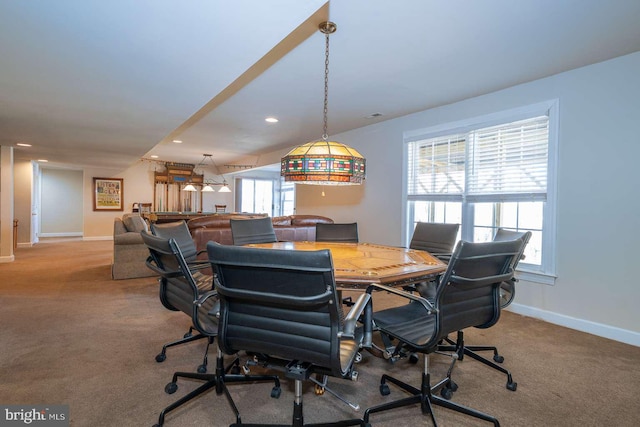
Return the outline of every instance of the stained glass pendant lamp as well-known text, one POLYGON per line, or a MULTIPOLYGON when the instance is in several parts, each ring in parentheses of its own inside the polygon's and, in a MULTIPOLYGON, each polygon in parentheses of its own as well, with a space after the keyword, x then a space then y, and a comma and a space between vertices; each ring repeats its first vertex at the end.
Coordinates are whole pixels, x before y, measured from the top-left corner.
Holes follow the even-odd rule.
POLYGON ((325 56, 324 107, 323 114, 324 122, 322 139, 297 146, 281 159, 281 174, 287 182, 293 182, 303 184, 330 185, 348 185, 361 184, 365 177, 365 158, 356 150, 342 143, 329 140, 327 131, 328 115, 328 75, 329 53, 329 35, 335 32, 337 28, 333 22, 324 22, 319 25, 319 29, 325 36, 325 56))

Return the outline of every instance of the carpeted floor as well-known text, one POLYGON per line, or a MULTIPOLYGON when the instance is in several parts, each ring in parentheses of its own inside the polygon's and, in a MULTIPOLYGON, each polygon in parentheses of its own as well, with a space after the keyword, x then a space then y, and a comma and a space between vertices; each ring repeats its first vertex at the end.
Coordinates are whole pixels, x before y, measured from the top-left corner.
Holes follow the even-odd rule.
MULTIPOLYGON (((182 313, 170 312, 162 307, 157 297, 157 283, 154 278, 114 281, 109 278, 112 242, 59 241, 16 250, 16 262, 0 265, 0 404, 69 404, 72 426, 152 426, 161 409, 199 383, 183 381, 176 395, 165 395, 164 387, 175 370, 193 371, 202 361, 204 342, 200 341, 170 349, 166 362, 156 363, 154 358, 163 344, 184 334, 190 322, 182 313)), ((518 387, 515 393, 506 389, 504 375, 467 358, 455 367, 455 378, 460 387, 452 400, 497 416, 503 426, 637 426, 640 422, 640 348, 589 335, 510 313, 505 312, 497 325, 486 330, 467 330, 465 334, 467 344, 496 344, 505 358, 504 366, 511 370, 518 387)), ((404 395, 392 386, 391 396, 381 396, 377 390, 380 374, 387 372, 418 386, 422 363, 416 366, 403 359, 394 364, 365 353, 357 383, 332 379, 330 384, 338 392, 361 405, 360 416, 366 407, 404 395)), ((241 412, 243 422, 290 422, 293 396, 292 384, 283 380, 283 394, 278 400, 269 397, 271 384, 230 385, 230 390, 241 412)), ((210 392, 168 416, 165 426, 227 426, 235 420, 225 398, 210 392)), ((326 422, 359 415, 328 394, 316 397, 311 386, 306 386, 304 399, 305 421, 326 422)), ((416 405, 372 416, 373 426, 431 425, 416 405)), ((480 426, 488 424, 441 408, 435 408, 440 426, 480 426)), ((449 359, 435 354, 430 358, 433 377, 440 378, 446 371, 449 359)), ((376 299, 377 307, 391 304, 384 295, 376 299)), ((215 352, 210 352, 211 369, 215 352)))

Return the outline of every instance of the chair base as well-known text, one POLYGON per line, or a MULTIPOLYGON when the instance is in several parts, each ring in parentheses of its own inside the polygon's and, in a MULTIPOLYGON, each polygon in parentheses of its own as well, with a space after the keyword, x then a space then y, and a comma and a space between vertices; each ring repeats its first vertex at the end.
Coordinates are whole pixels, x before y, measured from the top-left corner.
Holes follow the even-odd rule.
POLYGON ((178 372, 174 373, 172 380, 164 389, 169 394, 173 394, 178 388, 177 382, 178 378, 185 378, 206 381, 202 385, 175 402, 163 409, 159 416, 158 424, 153 427, 161 427, 164 423, 165 418, 167 414, 209 390, 215 388, 217 396, 224 393, 234 413, 237 423, 241 424, 240 414, 227 388, 227 384, 249 382, 274 381, 274 386, 271 393, 271 397, 278 398, 281 392, 279 378, 277 375, 253 375, 229 374, 231 370, 239 369, 239 359, 235 358, 225 369, 223 358, 219 353, 217 358, 216 367, 216 372, 213 374, 209 374, 185 372, 178 372))
POLYGON ((191 334, 194 329, 192 325, 187 333, 182 338, 163 345, 162 350, 155 358, 156 362, 160 363, 166 360, 166 353, 168 348, 179 345, 188 343, 194 341, 207 338, 207 336, 199 333, 195 335, 191 334))
MULTIPOLYGON (((433 424, 437 427, 437 422, 433 413, 433 409, 432 405, 436 405, 480 419, 493 423, 494 427, 500 425, 497 419, 489 415, 462 405, 451 402, 445 399, 432 394, 432 389, 430 385, 430 375, 423 373, 422 378, 421 390, 385 374, 381 377, 380 390, 381 394, 385 395, 389 394, 387 382, 391 383, 413 395, 406 398, 382 404, 366 409, 363 418, 366 427, 370 427, 369 418, 371 414, 384 411, 420 403, 422 413, 430 416, 433 424)), ((441 382, 433 388, 436 389, 442 386, 443 382, 441 382)))
POLYGON ((231 424, 230 427, 339 427, 358 426, 365 427, 365 422, 361 419, 350 419, 327 423, 312 423, 310 424, 304 423, 301 380, 296 380, 296 394, 294 402, 293 417, 291 424, 247 424, 241 423, 231 424))
POLYGON ((465 355, 503 373, 507 376, 506 388, 512 391, 516 391, 517 387, 517 382, 514 382, 510 371, 499 365, 477 354, 478 351, 492 351, 494 354, 493 358, 495 362, 501 363, 505 360, 498 352, 496 347, 490 346, 465 346, 463 331, 458 331, 457 335, 457 339, 455 342, 448 338, 444 339, 451 345, 438 345, 438 352, 452 352, 457 354, 458 360, 462 361, 465 355))

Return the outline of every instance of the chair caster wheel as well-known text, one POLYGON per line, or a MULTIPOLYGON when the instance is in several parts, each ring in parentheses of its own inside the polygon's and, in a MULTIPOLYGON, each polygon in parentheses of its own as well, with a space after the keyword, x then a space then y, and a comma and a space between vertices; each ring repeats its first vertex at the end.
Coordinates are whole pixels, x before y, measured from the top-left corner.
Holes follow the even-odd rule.
POLYGON ((449 385, 448 383, 448 388, 449 388, 454 392, 458 390, 458 386, 455 382, 450 380, 449 385))
POLYGON ((360 363, 362 360, 362 355, 359 351, 354 358, 354 363, 360 363))
POLYGON ((159 353, 155 358, 156 362, 160 363, 166 360, 166 355, 163 353, 159 353))
POLYGON ((497 354, 493 356, 493 360, 498 363, 503 363, 504 361, 504 357, 500 355, 497 354))
POLYGON ((207 372, 207 366, 203 364, 199 366, 198 365, 197 372, 203 374, 207 372))
POLYGON ((415 353, 411 353, 409 357, 409 362, 412 364, 417 364, 419 361, 419 356, 415 353))
POLYGON ((507 389, 512 391, 516 391, 517 387, 517 382, 508 382, 506 386, 507 389))
POLYGON ((277 387, 273 387, 271 391, 270 397, 275 398, 279 398, 281 394, 281 388, 276 386, 277 387))
POLYGON ((449 387, 445 387, 443 388, 442 388, 440 393, 443 398, 447 400, 450 400, 452 397, 453 393, 452 389, 448 388, 449 387))
POLYGON ((177 383, 173 382, 169 383, 165 386, 165 392, 168 394, 172 394, 176 392, 178 388, 178 387, 177 383))
POLYGON ((390 390, 389 386, 385 383, 386 384, 381 384, 379 388, 380 392, 381 395, 385 396, 390 394, 390 390))
POLYGON ((314 388, 315 395, 323 395, 325 391, 324 387, 320 386, 316 384, 314 388))

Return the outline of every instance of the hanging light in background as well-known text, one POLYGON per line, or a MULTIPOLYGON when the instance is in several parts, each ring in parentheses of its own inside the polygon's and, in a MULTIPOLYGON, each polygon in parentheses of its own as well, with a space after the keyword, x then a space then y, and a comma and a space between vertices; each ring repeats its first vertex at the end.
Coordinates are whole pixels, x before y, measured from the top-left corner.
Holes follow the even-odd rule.
POLYGON ((333 22, 326 21, 320 24, 319 29, 325 36, 325 56, 324 105, 323 116, 324 122, 322 140, 312 141, 292 149, 286 156, 281 159, 281 175, 286 181, 304 184, 329 185, 348 185, 361 184, 365 177, 365 158, 356 150, 344 144, 334 141, 329 141, 327 130, 328 126, 328 80, 329 48, 329 35, 336 31, 337 27, 333 22))
MULTIPOLYGON (((203 192, 215 192, 214 186, 222 186, 219 191, 223 193, 230 193, 231 191, 223 175, 223 181, 222 183, 210 180, 204 180, 204 185, 201 190, 203 192)), ((203 154, 203 158, 200 162, 195 168, 204 166, 207 161, 207 159, 210 160, 217 173, 218 169, 212 157, 212 154, 203 154)), ((197 191, 197 189, 189 190, 185 187, 185 191, 197 191)))

